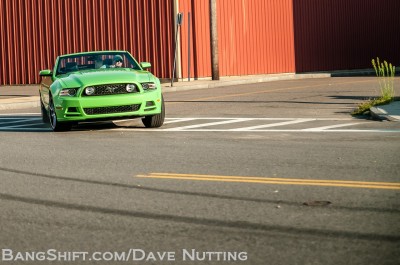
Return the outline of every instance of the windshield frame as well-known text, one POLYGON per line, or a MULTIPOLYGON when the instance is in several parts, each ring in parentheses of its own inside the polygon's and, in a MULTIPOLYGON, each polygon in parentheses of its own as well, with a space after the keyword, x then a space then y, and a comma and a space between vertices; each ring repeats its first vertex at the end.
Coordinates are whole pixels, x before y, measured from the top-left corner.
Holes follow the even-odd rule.
POLYGON ((116 69, 124 69, 143 70, 140 65, 130 53, 125 51, 99 51, 97 52, 92 52, 78 53, 62 55, 57 58, 56 66, 54 68, 54 76, 67 75, 75 72, 88 71, 102 71, 111 69, 115 69, 114 61, 113 59, 117 54, 123 58, 123 67, 116 69), (101 62, 101 66, 96 64, 101 62), (108 65, 104 64, 107 60, 108 65), (69 67, 66 65, 69 64, 69 67))

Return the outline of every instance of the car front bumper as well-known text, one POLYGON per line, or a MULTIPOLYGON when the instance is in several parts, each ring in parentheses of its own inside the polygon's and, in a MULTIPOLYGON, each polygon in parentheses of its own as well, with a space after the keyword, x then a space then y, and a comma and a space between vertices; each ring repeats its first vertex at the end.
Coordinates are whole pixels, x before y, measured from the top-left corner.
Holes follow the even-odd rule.
POLYGON ((161 104, 162 98, 160 90, 144 92, 142 93, 138 93, 118 95, 96 96, 90 96, 70 97, 66 96, 57 98, 54 102, 58 121, 64 122, 67 121, 81 121, 103 119, 108 119, 128 117, 140 117, 154 115, 161 113, 161 104))

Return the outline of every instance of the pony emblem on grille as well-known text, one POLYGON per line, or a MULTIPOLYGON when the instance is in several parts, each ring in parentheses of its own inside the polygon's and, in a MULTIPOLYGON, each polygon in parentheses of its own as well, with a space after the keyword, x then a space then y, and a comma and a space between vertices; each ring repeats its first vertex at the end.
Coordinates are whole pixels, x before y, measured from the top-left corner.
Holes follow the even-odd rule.
POLYGON ((114 93, 115 91, 115 87, 111 87, 110 86, 106 87, 105 91, 110 93, 114 93))

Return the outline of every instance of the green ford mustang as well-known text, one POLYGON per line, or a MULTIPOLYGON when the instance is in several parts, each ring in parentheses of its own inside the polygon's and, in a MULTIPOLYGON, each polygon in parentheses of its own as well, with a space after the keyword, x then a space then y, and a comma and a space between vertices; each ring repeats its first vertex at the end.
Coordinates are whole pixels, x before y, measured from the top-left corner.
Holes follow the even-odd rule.
POLYGON ((42 79, 40 86, 40 101, 43 122, 49 123, 54 131, 63 131, 70 130, 72 125, 85 121, 112 120, 134 118, 141 118, 145 127, 159 127, 163 125, 165 114, 164 103, 159 79, 146 70, 152 66, 146 62, 138 63, 127 51, 102 51, 100 52, 88 52, 62 55, 57 58, 53 70, 43 70, 39 73, 42 79))

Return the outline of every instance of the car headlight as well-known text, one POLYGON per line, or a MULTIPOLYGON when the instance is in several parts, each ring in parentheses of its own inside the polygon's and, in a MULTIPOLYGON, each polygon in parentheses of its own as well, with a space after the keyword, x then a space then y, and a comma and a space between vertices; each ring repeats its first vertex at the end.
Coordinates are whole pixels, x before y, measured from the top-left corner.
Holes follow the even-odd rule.
POLYGON ((60 91, 59 96, 75 96, 76 94, 76 89, 74 88, 67 88, 69 89, 64 89, 60 91))
POLYGON ((126 91, 129 93, 135 92, 137 91, 136 86, 135 84, 127 84, 126 87, 126 91))
POLYGON ((141 84, 144 90, 155 90, 157 88, 155 83, 151 82, 147 82, 149 83, 143 83, 141 84))
POLYGON ((95 90, 95 88, 93 87, 89 87, 91 86, 85 88, 85 94, 90 96, 90 95, 94 94, 95 90))

